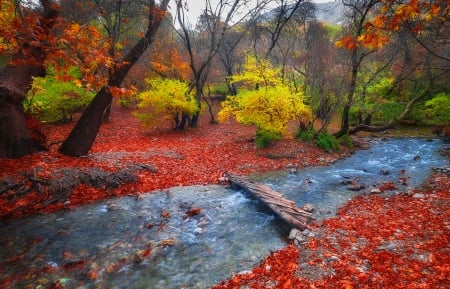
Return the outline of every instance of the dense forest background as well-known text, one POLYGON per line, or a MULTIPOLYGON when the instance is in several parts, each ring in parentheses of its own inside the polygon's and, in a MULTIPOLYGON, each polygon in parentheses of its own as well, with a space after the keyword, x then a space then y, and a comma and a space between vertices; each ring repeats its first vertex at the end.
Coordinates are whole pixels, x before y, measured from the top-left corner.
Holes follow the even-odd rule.
POLYGON ((361 131, 383 131, 402 123, 431 126, 439 133, 448 133, 450 114, 449 68, 449 9, 447 1, 404 1, 346 0, 320 4, 304 1, 267 0, 261 1, 204 1, 199 19, 189 19, 187 13, 193 4, 188 1, 111 1, 107 0, 57 1, 1 1, 0 64, 2 68, 0 75, 0 157, 19 157, 47 147, 49 142, 38 130, 39 123, 49 124, 78 121, 72 132, 61 145, 60 152, 73 156, 87 155, 101 124, 108 121, 112 100, 126 107, 149 128, 169 122, 177 129, 197 126, 200 112, 209 112, 212 123, 235 118, 239 123, 257 126, 257 145, 264 146, 278 139, 294 136, 303 139, 321 139, 329 149, 337 139, 345 140, 351 134, 361 131), (329 131, 329 125, 332 119, 341 123, 339 131, 329 131), (222 101, 222 109, 217 116, 211 107, 217 100, 222 101))

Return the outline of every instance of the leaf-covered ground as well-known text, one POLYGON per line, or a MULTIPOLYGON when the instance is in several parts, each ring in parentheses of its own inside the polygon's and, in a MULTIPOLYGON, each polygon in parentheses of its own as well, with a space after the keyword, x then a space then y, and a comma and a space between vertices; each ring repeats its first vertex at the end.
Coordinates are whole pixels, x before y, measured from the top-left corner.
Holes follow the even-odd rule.
MULTIPOLYGON (((217 183, 224 172, 245 173, 315 165, 325 165, 349 153, 327 154, 311 145, 287 140, 265 150, 257 150, 253 141, 254 129, 231 123, 211 126, 207 115, 203 116, 199 128, 182 131, 174 131, 168 128, 155 128, 145 131, 126 109, 116 108, 109 123, 102 127, 91 153, 87 157, 75 158, 63 156, 57 152, 58 145, 53 145, 49 152, 43 152, 16 160, 0 160, 0 180, 23 182, 22 191, 8 190, 0 194, 0 218, 9 218, 69 208, 115 196, 140 194, 175 186, 213 183, 217 183), (138 177, 137 181, 115 187, 104 183, 94 186, 87 182, 74 184, 73 191, 64 196, 55 196, 46 188, 34 191, 31 181, 39 185, 40 181, 59 178, 69 171, 75 174, 95 169, 103 180, 130 168, 138 177)), ((416 192, 418 197, 403 195, 368 195, 355 198, 344 207, 336 217, 318 224, 314 232, 315 236, 300 248, 292 245, 273 253, 251 272, 235 275, 214 288, 439 288, 450 288, 450 282, 450 180, 448 174, 434 174, 422 192, 416 192)), ((49 141, 61 142, 69 132, 73 124, 48 127, 49 141)))
POLYGON ((450 288, 450 179, 448 175, 436 174, 430 178, 423 192, 410 196, 405 195, 385 196, 374 195, 357 197, 342 208, 336 217, 323 222, 316 232, 319 237, 312 238, 301 248, 292 245, 273 253, 257 267, 250 272, 236 275, 230 279, 214 287, 214 289, 249 288, 343 288, 347 289, 356 288, 450 288))
POLYGON ((9 183, 21 183, 20 189, 10 184, 11 188, 0 193, 0 218, 8 218, 69 208, 115 196, 134 195, 177 186, 218 183, 221 176, 226 172, 245 174, 256 171, 265 171, 281 169, 293 166, 301 167, 315 165, 325 165, 346 154, 347 152, 327 154, 313 145, 297 142, 293 140, 286 140, 264 150, 256 149, 253 140, 255 129, 231 122, 224 124, 209 124, 209 114, 201 115, 199 127, 178 131, 163 127, 144 130, 139 122, 131 115, 132 111, 116 106, 112 113, 110 122, 103 125, 88 156, 79 158, 64 156, 57 151, 59 145, 69 133, 74 124, 56 125, 46 127, 49 143, 53 144, 48 152, 42 152, 15 160, 0 160, 0 182, 5 180, 9 183), (48 189, 45 185, 55 188, 56 184, 47 181, 55 178, 59 180, 69 172, 73 175, 85 173, 94 168, 103 175, 107 172, 119 174, 133 168, 132 173, 136 173, 139 181, 118 186, 112 186, 108 183, 101 183, 96 186, 91 186, 92 180, 81 183, 70 180, 75 186, 70 193, 48 189))

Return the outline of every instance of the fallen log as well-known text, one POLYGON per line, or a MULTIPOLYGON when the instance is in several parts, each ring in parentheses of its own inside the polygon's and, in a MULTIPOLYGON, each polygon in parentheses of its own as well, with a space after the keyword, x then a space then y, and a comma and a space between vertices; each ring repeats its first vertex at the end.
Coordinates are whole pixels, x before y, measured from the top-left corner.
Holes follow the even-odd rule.
POLYGON ((309 224, 314 218, 311 213, 297 207, 294 202, 285 198, 281 193, 277 192, 266 186, 255 182, 243 176, 225 173, 225 178, 233 185, 241 188, 250 193, 266 205, 287 223, 298 229, 302 230, 309 228, 309 224))

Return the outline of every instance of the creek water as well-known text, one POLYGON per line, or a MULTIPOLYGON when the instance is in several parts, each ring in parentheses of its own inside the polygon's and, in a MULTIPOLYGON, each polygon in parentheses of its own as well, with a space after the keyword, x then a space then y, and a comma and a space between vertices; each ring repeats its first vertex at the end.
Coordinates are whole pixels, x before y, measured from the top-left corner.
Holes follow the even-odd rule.
MULTIPOLYGON (((19 219, 0 224, 0 285, 8 277, 20 279, 12 282, 9 288, 48 288, 56 282, 68 288, 168 288, 208 288, 235 273, 250 269, 272 251, 285 246, 289 228, 258 201, 240 191, 235 191, 220 185, 180 187, 137 197, 122 197, 81 207, 77 209, 19 219), (196 208, 200 208, 200 215, 190 215, 196 208)), ((315 216, 320 219, 332 216, 338 208, 356 194, 366 193, 373 187, 386 182, 394 182, 399 192, 418 186, 430 175, 432 167, 446 166, 449 162, 437 152, 444 145, 439 141, 430 141, 422 139, 393 139, 374 142, 369 149, 360 151, 327 167, 307 168, 297 172, 282 171, 250 176, 255 180, 269 186, 282 193, 300 206, 308 202, 316 207, 315 216), (349 180, 361 184, 367 189, 354 192, 341 182, 349 180), (399 184, 398 179, 406 177, 407 185, 399 184)))

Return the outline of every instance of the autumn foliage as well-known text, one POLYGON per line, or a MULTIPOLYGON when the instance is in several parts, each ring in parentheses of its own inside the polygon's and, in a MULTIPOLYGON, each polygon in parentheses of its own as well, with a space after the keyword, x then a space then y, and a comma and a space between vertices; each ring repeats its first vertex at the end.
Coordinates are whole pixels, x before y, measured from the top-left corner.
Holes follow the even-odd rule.
MULTIPOLYGON (((311 145, 298 142, 294 140, 287 140, 263 150, 257 150, 254 140, 255 128, 242 126, 234 122, 218 125, 210 125, 208 116, 203 113, 200 119, 202 125, 195 129, 188 129, 184 131, 174 131, 170 125, 160 124, 159 128, 143 130, 142 125, 127 109, 115 105, 110 122, 102 126, 96 141, 88 157, 80 158, 67 157, 57 151, 58 142, 64 140, 74 124, 54 125, 45 127, 44 131, 48 137, 49 151, 23 157, 17 160, 7 159, 0 159, 0 180, 8 176, 19 182, 29 173, 35 178, 42 180, 57 177, 60 168, 85 170, 93 167, 110 173, 129 168, 134 164, 146 165, 157 169, 139 171, 137 182, 126 184, 117 188, 93 187, 83 184, 78 184, 66 198, 55 198, 46 190, 42 193, 36 192, 23 196, 12 191, 0 196, 0 217, 15 217, 42 212, 51 212, 65 208, 69 208, 115 196, 136 195, 175 186, 196 185, 217 183, 225 171, 243 174, 255 171, 267 171, 281 169, 295 162, 302 166, 313 165, 322 165, 335 160, 342 155, 335 153, 323 155, 323 151, 311 145)), ((216 104, 215 111, 219 110, 216 104)))
MULTIPOLYGON (((84 77, 83 80, 85 84, 97 88, 105 84, 105 78, 100 74, 96 73, 99 68, 104 67, 111 67, 112 63, 112 59, 107 54, 109 47, 108 43, 104 37, 95 26, 89 25, 81 25, 77 23, 70 23, 59 17, 53 20, 52 28, 48 33, 38 30, 33 30, 43 18, 29 9, 23 9, 23 15, 16 13, 15 1, 1 1, 2 17, 0 17, 1 34, 0 45, 0 55, 14 55, 21 46, 25 43, 31 47, 38 47, 44 51, 47 55, 45 66, 51 66, 58 71, 62 72, 67 71, 73 66, 79 67, 84 77)), ((11 59, 16 65, 25 63, 32 64, 34 61, 31 56, 28 59, 18 58, 11 59)), ((59 81, 68 81, 72 80, 72 76, 68 73, 59 73, 55 75, 59 81)), ((50 5, 58 5, 52 1, 50 5)))
POLYGON ((450 11, 450 7, 447 0, 430 1, 416 0, 403 1, 382 0, 376 8, 372 12, 373 16, 363 24, 365 31, 355 36, 348 35, 336 42, 336 47, 343 47, 352 50, 359 46, 366 47, 370 49, 375 49, 383 47, 390 39, 388 33, 398 31, 403 27, 407 27, 413 33, 418 34, 425 31, 432 25, 438 26, 447 23, 450 11))

